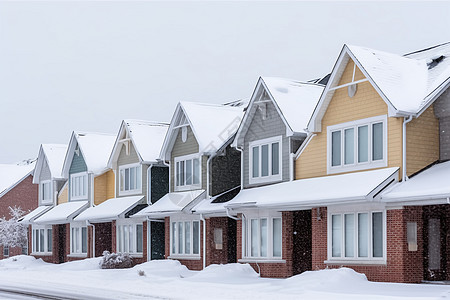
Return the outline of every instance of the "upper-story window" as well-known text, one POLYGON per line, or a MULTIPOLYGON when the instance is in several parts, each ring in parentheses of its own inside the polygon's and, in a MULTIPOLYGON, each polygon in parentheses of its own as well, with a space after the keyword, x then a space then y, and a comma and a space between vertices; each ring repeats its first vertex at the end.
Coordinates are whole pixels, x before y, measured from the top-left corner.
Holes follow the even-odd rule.
POLYGON ((331 126, 327 127, 328 145, 327 149, 328 155, 328 173, 333 173, 382 167, 387 166, 387 119, 385 115, 374 117, 331 126))
POLYGON ((249 163, 249 175, 250 173, 249 183, 255 183, 277 181, 282 180, 281 171, 282 136, 275 137, 251 142, 249 145, 250 158, 249 163))
POLYGON ((119 166, 119 188, 120 194, 125 194, 140 193, 142 189, 142 169, 140 164, 134 164, 130 165, 119 166))
POLYGON ((44 203, 52 202, 52 185, 50 180, 46 181, 44 181, 40 184, 40 188, 41 202, 44 203))
POLYGON ((87 199, 88 191, 88 176, 86 172, 82 172, 82 173, 71 174, 70 179, 70 190, 71 200, 74 200, 87 199))
POLYGON ((201 175, 200 160, 198 155, 194 154, 175 158, 175 190, 187 190, 193 188, 199 188, 201 185, 201 178, 200 180, 201 175))

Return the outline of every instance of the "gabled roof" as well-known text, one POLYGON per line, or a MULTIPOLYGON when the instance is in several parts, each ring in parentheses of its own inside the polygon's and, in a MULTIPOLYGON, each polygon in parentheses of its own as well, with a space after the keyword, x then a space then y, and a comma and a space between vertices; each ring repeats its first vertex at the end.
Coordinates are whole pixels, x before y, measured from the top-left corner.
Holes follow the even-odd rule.
POLYGON ((417 117, 450 85, 450 42, 403 56, 358 46, 344 45, 334 67, 329 81, 309 123, 308 129, 313 132, 321 131, 321 120, 334 93, 331 89, 337 86, 341 76, 350 59, 354 61, 357 66, 386 103, 392 116, 402 116, 411 115, 417 117))
POLYGON ((31 174, 32 174, 35 166, 35 162, 25 165, 11 164, 0 164, 0 197, 1 197, 13 188, 23 180, 31 174))
POLYGON ((77 144, 86 164, 88 172, 91 172, 97 175, 103 173, 108 169, 107 164, 115 141, 116 135, 101 133, 73 132, 70 140, 63 167, 63 174, 64 178, 68 178, 70 166, 76 149, 77 144))
MULTIPOLYGON (((241 136, 246 133, 247 128, 245 124, 248 118, 251 118, 251 108, 253 104, 261 98, 262 90, 265 90, 274 104, 280 116, 284 122, 288 130, 288 135, 292 135, 295 133, 304 133, 312 113, 323 91, 324 86, 313 82, 304 82, 288 79, 272 77, 260 77, 253 93, 246 113, 242 121, 238 130, 237 136, 241 136)), ((236 144, 237 140, 233 143, 236 144)))
POLYGON ((151 163, 156 162, 159 156, 169 125, 168 123, 154 122, 150 121, 126 119, 122 121, 120 129, 115 142, 111 156, 109 159, 108 166, 111 167, 118 157, 123 144, 119 141, 122 139, 128 137, 131 141, 137 153, 141 163, 146 162, 151 163))
POLYGON ((73 201, 71 202, 63 203, 56 206, 52 208, 48 211, 36 219, 34 223, 41 224, 61 224, 68 223, 76 216, 81 212, 88 207, 89 203, 88 201, 73 201))
POLYGON ((226 104, 210 104, 191 102, 179 102, 176 109, 170 124, 169 130, 164 142, 161 152, 160 158, 164 160, 168 159, 170 151, 174 143, 180 127, 186 125, 190 126, 199 145, 199 153, 214 153, 223 146, 224 143, 228 142, 235 133, 242 119, 246 101, 237 101, 226 104))
POLYGON ((33 176, 33 183, 39 183, 40 179, 39 177, 45 160, 50 170, 51 176, 53 180, 63 178, 62 173, 62 168, 64 163, 64 159, 67 152, 67 145, 61 144, 41 144, 35 170, 33 176))

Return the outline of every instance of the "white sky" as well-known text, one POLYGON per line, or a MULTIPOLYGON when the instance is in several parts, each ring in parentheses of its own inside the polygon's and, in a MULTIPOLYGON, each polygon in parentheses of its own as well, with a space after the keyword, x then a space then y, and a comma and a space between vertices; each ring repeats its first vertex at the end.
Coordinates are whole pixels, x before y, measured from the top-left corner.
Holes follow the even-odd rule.
POLYGON ((250 97, 259 76, 274 76, 305 80, 320 77, 330 72, 343 44, 348 43, 401 54, 449 41, 450 17, 450 2, 198 2, 9 2, 0 2, 0 128, 4 129, 0 143, 0 163, 13 163, 24 159, 37 157, 40 143, 68 143, 72 130, 117 133, 122 119, 129 118, 163 121, 169 121, 179 100, 219 103, 250 97))

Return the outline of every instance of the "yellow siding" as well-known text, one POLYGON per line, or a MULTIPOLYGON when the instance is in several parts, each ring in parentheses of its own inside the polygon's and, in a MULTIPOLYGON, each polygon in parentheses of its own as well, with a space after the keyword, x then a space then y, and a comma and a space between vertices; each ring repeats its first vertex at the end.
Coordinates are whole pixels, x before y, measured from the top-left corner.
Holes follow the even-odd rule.
POLYGON ((63 188, 58 197, 57 205, 58 204, 67 203, 68 201, 68 184, 65 184, 63 188))
POLYGON ((109 171, 105 173, 94 178, 94 204, 97 205, 101 204, 103 202, 108 199, 113 198, 114 198, 114 174, 112 170, 109 170, 109 171))
MULTIPOLYGON (((300 179, 323 176, 327 175, 327 127, 333 125, 381 115, 388 115, 388 109, 387 105, 368 81, 358 84, 356 93, 354 97, 350 98, 347 92, 347 88, 343 88, 336 90, 325 114, 322 120, 322 131, 315 136, 306 147, 296 163, 296 179, 300 179)), ((401 167, 402 157, 402 118, 388 118, 388 167, 401 167)), ((351 82, 353 74, 354 62, 350 60, 341 78, 339 85, 351 82)), ((364 77, 360 70, 356 67, 355 80, 363 79, 364 77)))
POLYGON ((411 121, 406 126, 407 142, 406 140, 407 150, 406 154, 407 160, 407 167, 406 168, 408 176, 420 170, 439 159, 439 121, 435 116, 433 106, 430 106, 420 117, 411 121))

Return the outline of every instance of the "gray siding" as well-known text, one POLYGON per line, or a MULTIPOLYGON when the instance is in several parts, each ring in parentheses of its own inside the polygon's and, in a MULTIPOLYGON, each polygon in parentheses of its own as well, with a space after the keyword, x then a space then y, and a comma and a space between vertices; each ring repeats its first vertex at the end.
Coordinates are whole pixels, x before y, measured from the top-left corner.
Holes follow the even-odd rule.
MULTIPOLYGON (((187 127, 187 137, 186 142, 182 142, 181 133, 182 130, 178 130, 178 133, 172 149, 171 156, 171 186, 170 190, 174 192, 175 177, 174 179, 175 169, 174 158, 187 155, 199 153, 199 146, 197 141, 190 127, 187 127)), ((206 189, 206 163, 207 157, 202 157, 201 167, 202 169, 202 189, 206 189)))
POLYGON ((250 109, 249 116, 246 120, 247 124, 243 124, 244 128, 248 128, 244 136, 244 170, 243 174, 244 178, 244 188, 252 186, 259 186, 271 183, 249 185, 249 143, 255 141, 278 136, 282 136, 282 160, 281 164, 282 168, 282 181, 290 181, 289 158, 290 150, 289 139, 286 135, 286 126, 272 102, 267 102, 266 111, 266 117, 264 120, 261 110, 257 109, 256 102, 250 109))
MULTIPOLYGON (((70 175, 73 174, 83 172, 87 172, 87 166, 84 159, 82 154, 80 150, 79 156, 75 153, 72 159, 72 161, 69 170, 69 182, 68 197, 69 201, 73 201, 71 199, 71 190, 70 185, 71 187, 71 182, 70 175)), ((92 188, 91 183, 91 175, 92 177, 91 173, 88 177, 88 195, 87 200, 91 201, 92 188)))
POLYGON ((450 89, 447 89, 436 101, 434 105, 434 111, 436 116, 439 120, 440 142, 440 161, 450 160, 450 89))
POLYGON ((225 149, 224 153, 219 154, 213 158, 211 164, 212 164, 211 173, 212 177, 211 184, 211 195, 215 196, 230 190, 231 189, 240 185, 241 183, 241 166, 240 161, 241 157, 240 152, 228 145, 225 149))
POLYGON ((52 176, 48 165, 46 160, 44 159, 41 171, 39 178, 40 178, 40 182, 47 180, 50 180, 52 176))

